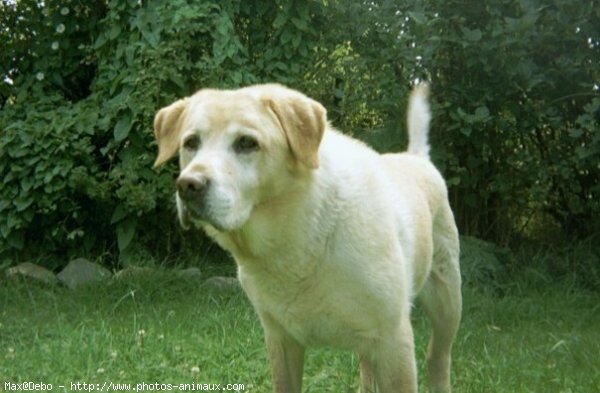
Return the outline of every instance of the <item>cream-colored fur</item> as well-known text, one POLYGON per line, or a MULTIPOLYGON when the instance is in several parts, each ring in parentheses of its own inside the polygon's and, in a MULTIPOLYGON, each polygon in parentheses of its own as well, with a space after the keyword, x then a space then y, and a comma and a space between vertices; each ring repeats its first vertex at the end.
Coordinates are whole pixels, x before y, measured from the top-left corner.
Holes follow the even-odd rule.
POLYGON ((239 281, 255 308, 264 328, 275 393, 300 393, 304 351, 309 346, 324 345, 350 349, 360 355, 361 392, 417 392, 417 380, 410 313, 413 301, 418 298, 432 321, 433 332, 428 351, 428 379, 432 391, 450 392, 450 350, 459 324, 461 307, 458 234, 448 201, 445 182, 429 160, 427 137, 430 116, 425 85, 417 86, 411 95, 408 117, 410 144, 406 153, 380 155, 366 145, 329 127, 325 109, 317 102, 296 91, 277 85, 258 85, 236 90, 202 90, 159 111, 154 121, 159 150, 156 165, 161 164, 179 151, 181 171, 177 184, 177 206, 182 226, 197 225, 236 258, 239 281))

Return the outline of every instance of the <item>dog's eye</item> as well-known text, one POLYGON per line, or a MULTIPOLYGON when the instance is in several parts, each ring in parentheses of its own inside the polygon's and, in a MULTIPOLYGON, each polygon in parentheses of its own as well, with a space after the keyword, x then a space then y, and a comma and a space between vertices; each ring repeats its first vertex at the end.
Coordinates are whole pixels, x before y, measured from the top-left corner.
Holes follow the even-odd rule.
POLYGON ((233 148, 236 153, 241 153, 241 154, 253 152, 259 150, 260 147, 258 142, 253 136, 244 135, 237 138, 233 145, 233 148))
POLYGON ((198 149, 200 145, 200 138, 196 135, 192 135, 185 140, 183 144, 183 147, 188 150, 194 151, 198 149))

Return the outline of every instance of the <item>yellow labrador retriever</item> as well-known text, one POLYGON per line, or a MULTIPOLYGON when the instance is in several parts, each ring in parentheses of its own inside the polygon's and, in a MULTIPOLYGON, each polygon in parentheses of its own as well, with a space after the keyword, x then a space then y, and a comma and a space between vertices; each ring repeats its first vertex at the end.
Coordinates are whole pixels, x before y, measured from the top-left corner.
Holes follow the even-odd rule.
POLYGON ((233 254, 238 266, 239 281, 254 306, 264 328, 275 393, 301 393, 304 348, 319 345, 335 346, 359 353, 361 392, 417 392, 417 383, 413 337, 410 316, 412 302, 417 297, 431 320, 433 331, 428 350, 428 378, 432 391, 450 392, 450 349, 459 325, 461 308, 458 236, 444 180, 429 159, 427 137, 430 118, 426 85, 417 86, 411 95, 408 113, 409 148, 405 153, 380 155, 364 144, 337 131, 328 124, 324 106, 296 91, 271 83, 234 90, 202 90, 158 111, 153 124, 159 150, 155 166, 159 166, 178 152, 181 172, 176 182, 178 215, 182 226, 201 226, 217 243, 233 254))

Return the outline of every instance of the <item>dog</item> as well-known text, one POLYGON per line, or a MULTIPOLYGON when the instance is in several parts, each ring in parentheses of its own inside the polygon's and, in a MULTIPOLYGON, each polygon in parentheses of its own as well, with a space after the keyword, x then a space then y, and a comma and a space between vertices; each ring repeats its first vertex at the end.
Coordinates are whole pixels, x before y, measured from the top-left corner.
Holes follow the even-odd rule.
POLYGON ((409 144, 406 153, 379 154, 365 144, 338 131, 328 124, 326 110, 320 103, 299 92, 277 84, 263 84, 232 90, 203 89, 158 111, 153 122, 158 148, 156 168, 178 153, 181 172, 175 183, 178 217, 183 227, 199 226, 223 248, 232 254, 237 264, 239 281, 255 309, 263 326, 275 393, 301 393, 305 347, 332 346, 355 351, 360 358, 360 392, 417 392, 417 379, 413 334, 410 318, 412 302, 419 301, 431 321, 432 333, 427 353, 428 381, 431 391, 450 392, 451 347, 459 326, 462 307, 458 233, 449 203, 445 181, 429 159, 428 130, 431 116, 428 101, 428 85, 421 84, 412 89, 407 113, 409 144))

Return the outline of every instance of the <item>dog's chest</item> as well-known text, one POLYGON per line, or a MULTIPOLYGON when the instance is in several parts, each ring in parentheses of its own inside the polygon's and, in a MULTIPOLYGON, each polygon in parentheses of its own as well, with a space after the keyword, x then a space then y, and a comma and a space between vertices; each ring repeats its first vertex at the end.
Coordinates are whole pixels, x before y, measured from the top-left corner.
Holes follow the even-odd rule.
POLYGON ((281 280, 272 280, 268 278, 246 275, 240 269, 240 280, 248 296, 259 313, 267 314, 274 320, 289 334, 302 344, 308 346, 320 346, 324 345, 345 348, 355 348, 357 342, 363 342, 367 339, 377 337, 382 323, 372 316, 376 301, 358 292, 341 280, 335 281, 322 276, 297 281, 281 280))

